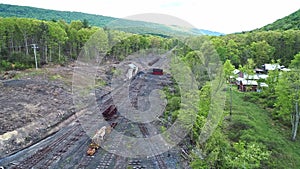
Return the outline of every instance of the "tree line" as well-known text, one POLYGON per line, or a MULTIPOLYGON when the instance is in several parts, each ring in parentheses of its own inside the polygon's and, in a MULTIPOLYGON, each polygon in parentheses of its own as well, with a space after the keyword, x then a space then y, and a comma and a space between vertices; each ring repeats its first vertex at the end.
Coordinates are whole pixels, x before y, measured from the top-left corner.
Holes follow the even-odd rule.
POLYGON ((37 57, 39 66, 50 62, 63 63, 63 62, 76 59, 84 45, 94 33, 98 32, 99 38, 112 48, 108 51, 106 55, 116 60, 121 59, 133 52, 143 49, 151 48, 155 47, 168 49, 174 44, 172 40, 163 38, 158 36, 146 35, 138 35, 110 29, 106 27, 102 28, 90 26, 87 20, 77 21, 73 21, 69 24, 62 20, 56 21, 43 21, 34 19, 20 18, 0 18, 0 66, 2 70, 8 70, 13 68, 18 69, 24 69, 33 67, 34 63, 34 55, 33 44, 37 45, 37 57), (111 44, 117 42, 117 44, 111 44))
MULTIPOLYGON (((90 37, 93 34, 98 31, 104 31, 103 39, 106 39, 108 44, 112 42, 116 42, 116 39, 124 39, 124 37, 130 37, 115 46, 109 54, 115 57, 124 57, 129 53, 143 48, 147 48, 159 45, 162 45, 162 48, 170 48, 177 41, 169 37, 164 37, 153 35, 142 35, 127 33, 120 31, 108 29, 107 27, 102 28, 90 26, 88 20, 81 20, 73 21, 69 24, 62 20, 56 21, 43 21, 34 19, 16 18, 0 18, 0 58, 2 61, 2 67, 7 67, 9 63, 17 63, 20 67, 29 68, 33 62, 33 55, 32 44, 38 44, 38 52, 39 64, 44 64, 50 62, 62 62, 71 59, 75 59, 78 55, 82 47, 90 37)), ((288 30, 286 31, 260 31, 226 35, 224 36, 204 36, 202 37, 209 38, 221 60, 224 62, 228 59, 237 68, 241 65, 245 65, 248 59, 253 59, 256 67, 259 67, 265 63, 280 59, 283 65, 288 66, 293 58, 300 50, 300 30, 288 30)))
POLYGON ((275 31, 264 31, 248 32, 237 34, 232 34, 224 36, 216 37, 212 37, 211 39, 222 61, 231 60, 231 62, 237 69, 239 65, 245 65, 248 59, 253 59, 255 66, 259 67, 265 63, 269 63, 273 60, 281 59, 281 64, 288 66, 293 58, 300 50, 300 30, 290 30, 284 31, 279 30, 275 31))

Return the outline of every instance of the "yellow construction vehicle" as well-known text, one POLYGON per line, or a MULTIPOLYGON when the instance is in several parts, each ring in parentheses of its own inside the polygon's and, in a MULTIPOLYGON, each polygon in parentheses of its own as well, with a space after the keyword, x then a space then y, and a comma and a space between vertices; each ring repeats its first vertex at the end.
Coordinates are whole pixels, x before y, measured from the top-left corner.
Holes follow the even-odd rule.
POLYGON ((89 147, 87 151, 87 155, 92 156, 94 155, 96 151, 100 146, 100 145, 93 142, 89 145, 89 147))
POLYGON ((107 126, 103 126, 100 130, 97 131, 95 135, 94 135, 92 139, 92 143, 91 144, 90 143, 87 151, 87 155, 92 156, 96 153, 96 150, 100 148, 101 141, 103 141, 105 135, 110 133, 112 129, 112 127, 111 126, 105 127, 107 126))

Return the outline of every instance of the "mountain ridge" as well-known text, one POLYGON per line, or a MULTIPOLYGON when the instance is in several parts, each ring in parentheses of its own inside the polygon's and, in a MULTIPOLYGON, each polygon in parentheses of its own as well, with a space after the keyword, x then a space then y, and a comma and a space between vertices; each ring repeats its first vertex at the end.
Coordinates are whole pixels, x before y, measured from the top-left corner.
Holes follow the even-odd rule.
POLYGON ((73 11, 63 11, 48 9, 24 6, 5 4, 1 3, 0 6, 0 17, 13 17, 32 18, 42 20, 63 20, 69 23, 75 20, 84 20, 84 19, 88 20, 91 26, 104 27, 108 24, 114 21, 118 20, 119 22, 126 23, 131 29, 127 29, 125 26, 122 31, 133 33, 147 34, 148 33, 153 34, 170 35, 168 34, 185 35, 206 35, 217 36, 224 35, 223 33, 207 30, 195 28, 191 28, 188 30, 183 28, 179 29, 175 29, 169 26, 160 24, 141 21, 128 20, 124 19, 107 16, 102 15, 85 13, 81 12, 73 11), (138 29, 133 29, 131 28, 140 28, 138 29))
POLYGON ((292 13, 291 14, 279 19, 272 23, 266 25, 261 28, 257 29, 260 30, 266 31, 273 30, 287 30, 292 29, 299 30, 300 28, 300 9, 292 13))

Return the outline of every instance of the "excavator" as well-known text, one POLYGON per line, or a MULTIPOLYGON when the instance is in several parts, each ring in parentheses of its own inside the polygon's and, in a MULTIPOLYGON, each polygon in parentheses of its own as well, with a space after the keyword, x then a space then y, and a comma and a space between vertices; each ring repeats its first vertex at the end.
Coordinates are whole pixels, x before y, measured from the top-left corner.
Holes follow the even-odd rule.
POLYGON ((97 131, 96 130, 96 134, 92 137, 92 141, 89 145, 88 149, 86 153, 88 154, 86 155, 93 156, 96 152, 96 150, 100 148, 101 143, 104 139, 104 137, 105 135, 110 133, 113 127, 114 128, 117 124, 118 123, 113 123, 109 126, 104 126, 97 131))

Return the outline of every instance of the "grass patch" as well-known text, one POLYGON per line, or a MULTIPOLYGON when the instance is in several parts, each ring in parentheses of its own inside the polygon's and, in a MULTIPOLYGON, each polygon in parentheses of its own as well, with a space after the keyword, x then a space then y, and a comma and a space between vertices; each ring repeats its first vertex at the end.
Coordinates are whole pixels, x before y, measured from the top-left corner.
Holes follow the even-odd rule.
MULTIPOLYGON (((231 121, 224 122, 225 128, 224 130, 230 141, 236 142, 240 140, 248 142, 255 142, 263 144, 272 152, 268 162, 265 162, 263 168, 299 168, 300 164, 300 140, 293 142, 290 139, 290 129, 282 127, 282 125, 275 121, 270 117, 270 113, 259 105, 259 102, 255 103, 252 97, 248 95, 237 91, 233 91, 233 105, 232 110, 233 113, 231 121)), ((229 99, 229 92, 227 97, 229 99)), ((300 137, 298 134, 298 138, 300 137)))
POLYGON ((49 79, 53 81, 60 79, 62 79, 62 76, 58 74, 57 74, 50 76, 50 78, 49 79))
POLYGON ((42 75, 46 73, 43 69, 36 69, 38 70, 31 68, 33 69, 27 69, 23 71, 18 72, 14 78, 15 79, 20 79, 26 77, 33 77, 42 75))

